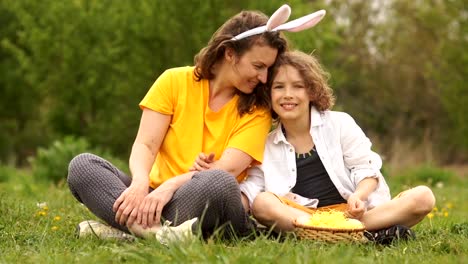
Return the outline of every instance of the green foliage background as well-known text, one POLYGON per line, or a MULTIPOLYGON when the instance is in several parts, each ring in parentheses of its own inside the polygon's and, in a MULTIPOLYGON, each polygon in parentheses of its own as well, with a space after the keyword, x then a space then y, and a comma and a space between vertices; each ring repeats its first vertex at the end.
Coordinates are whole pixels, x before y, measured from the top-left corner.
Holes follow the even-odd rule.
MULTIPOLYGON (((205 45, 214 31, 229 17, 243 9, 258 9, 269 15, 285 1, 209 0, 138 0, 99 1, 87 0, 1 0, 0 8, 0 163, 24 165, 27 157, 35 155, 38 147, 50 145, 54 140, 68 136, 84 138, 94 147, 108 151, 115 156, 126 160, 138 126, 140 114, 138 103, 159 74, 167 68, 192 64, 194 55, 205 45)), ((440 163, 462 162, 468 160, 468 79, 468 54, 466 50, 468 40, 466 0, 438 1, 406 1, 402 0, 368 1, 293 0, 288 2, 293 10, 291 19, 322 8, 327 10, 327 16, 316 28, 296 34, 287 34, 296 48, 316 54, 332 75, 331 81, 339 101, 335 109, 349 112, 372 138, 378 142, 379 152, 390 157, 396 141, 405 141, 413 146, 428 144, 439 154, 436 158, 440 163)))

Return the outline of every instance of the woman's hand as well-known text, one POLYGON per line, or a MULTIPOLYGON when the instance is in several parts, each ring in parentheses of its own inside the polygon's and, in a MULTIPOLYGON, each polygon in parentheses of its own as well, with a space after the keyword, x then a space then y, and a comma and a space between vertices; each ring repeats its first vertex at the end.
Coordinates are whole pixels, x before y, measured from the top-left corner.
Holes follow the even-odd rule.
POLYGON ((116 212, 115 221, 121 225, 131 226, 137 217, 138 210, 139 206, 144 199, 148 192, 148 186, 140 186, 130 185, 118 198, 115 202, 113 206, 113 211, 116 212))
POLYGON ((172 199, 173 195, 178 188, 169 181, 166 181, 145 197, 138 209, 137 219, 137 223, 141 225, 144 228, 151 227, 155 224, 159 224, 163 208, 168 202, 172 199))
POLYGON ((359 219, 362 217, 366 210, 365 202, 361 200, 361 198, 354 194, 352 194, 348 199, 347 203, 348 205, 347 212, 348 216, 355 219, 359 219))
POLYGON ((191 168, 189 168, 189 171, 202 171, 211 169, 211 166, 214 161, 214 153, 209 153, 211 154, 207 155, 204 153, 200 153, 195 160, 195 161, 191 168))

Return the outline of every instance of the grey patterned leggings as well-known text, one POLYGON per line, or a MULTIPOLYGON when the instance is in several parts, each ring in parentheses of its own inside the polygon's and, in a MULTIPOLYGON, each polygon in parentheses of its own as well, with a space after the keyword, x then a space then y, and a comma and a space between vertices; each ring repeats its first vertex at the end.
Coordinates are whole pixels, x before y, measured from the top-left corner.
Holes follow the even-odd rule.
MULTIPOLYGON (((188 220, 198 216, 201 230, 205 237, 220 228, 224 228, 224 234, 230 236, 244 236, 250 234, 253 230, 254 226, 243 208, 238 184, 233 176, 221 170, 210 170, 194 174, 191 180, 182 186, 175 192, 171 201, 163 208, 162 218, 172 221, 172 225, 178 225, 188 220)), ((69 164, 68 184, 71 191, 77 200, 85 205, 97 216, 112 226, 129 233, 127 228, 115 222, 115 214, 112 210, 113 203, 131 183, 131 178, 103 158, 87 153, 76 156, 69 164)))

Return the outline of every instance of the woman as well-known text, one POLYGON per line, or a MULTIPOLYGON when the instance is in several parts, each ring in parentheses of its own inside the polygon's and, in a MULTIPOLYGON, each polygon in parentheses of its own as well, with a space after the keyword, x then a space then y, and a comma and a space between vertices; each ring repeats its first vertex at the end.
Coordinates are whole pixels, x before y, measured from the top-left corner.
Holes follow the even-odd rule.
MULTIPOLYGON (((169 69, 158 78, 139 105, 143 111, 139 128, 130 156, 131 178, 105 160, 92 154, 80 154, 72 160, 69 166, 68 184, 73 195, 97 216, 113 227, 125 232, 130 232, 141 237, 155 237, 162 243, 191 236, 194 223, 198 218, 204 235, 223 225, 230 224, 239 236, 250 231, 251 225, 241 203, 237 181, 244 178, 246 169, 250 164, 262 161, 265 140, 271 124, 271 119, 268 109, 268 100, 262 85, 266 82, 268 69, 274 63, 277 56, 287 49, 287 40, 279 32, 267 32, 239 39, 233 38, 238 34, 267 23, 268 17, 259 12, 244 11, 231 18, 217 30, 207 45, 195 57, 195 66, 169 69), (187 172, 198 152, 214 152, 217 162, 213 163, 213 170, 201 172, 187 172), (161 226, 161 219, 169 220, 161 226), (256 142, 248 141, 255 136, 256 142)), ((80 224, 81 235, 96 233, 102 237, 115 236, 115 229, 105 228, 95 222, 86 221, 80 224)))
POLYGON ((313 56, 297 51, 285 53, 278 57, 267 86, 271 97, 272 115, 279 123, 278 127, 268 135, 263 164, 251 169, 247 180, 241 184, 241 191, 250 202, 253 214, 260 223, 269 226, 274 226, 275 231, 290 231, 294 229, 293 220, 299 217, 308 216, 316 210, 332 208, 345 211, 348 216, 360 220, 369 232, 366 235, 369 239, 381 243, 388 243, 395 238, 408 238, 414 235, 408 228, 420 222, 433 208, 436 201, 432 192, 427 186, 419 186, 403 192, 391 200, 388 187, 380 171, 382 162, 379 156, 371 150, 371 142, 349 114, 329 110, 335 101, 331 89, 327 83, 327 74, 313 56))

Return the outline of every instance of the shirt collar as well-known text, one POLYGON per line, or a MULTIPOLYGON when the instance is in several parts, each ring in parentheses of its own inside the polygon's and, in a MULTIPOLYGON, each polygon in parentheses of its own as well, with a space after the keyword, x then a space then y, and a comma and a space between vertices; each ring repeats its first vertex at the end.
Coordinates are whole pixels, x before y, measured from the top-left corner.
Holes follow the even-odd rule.
POLYGON ((284 134, 282 130, 282 125, 281 123, 272 131, 273 139, 274 144, 277 144, 281 142, 286 143, 287 143, 287 141, 284 134))
POLYGON ((313 126, 314 127, 321 126, 323 123, 323 118, 322 120, 323 113, 319 112, 313 105, 311 108, 311 130, 313 126))
MULTIPOLYGON (((319 112, 313 105, 311 108, 311 125, 312 123, 311 129, 312 131, 312 127, 315 127, 323 125, 323 121, 322 117, 323 113, 319 112)), ((281 123, 270 133, 272 133, 273 139, 274 144, 277 144, 281 142, 286 143, 288 143, 282 130, 282 126, 281 123)))

